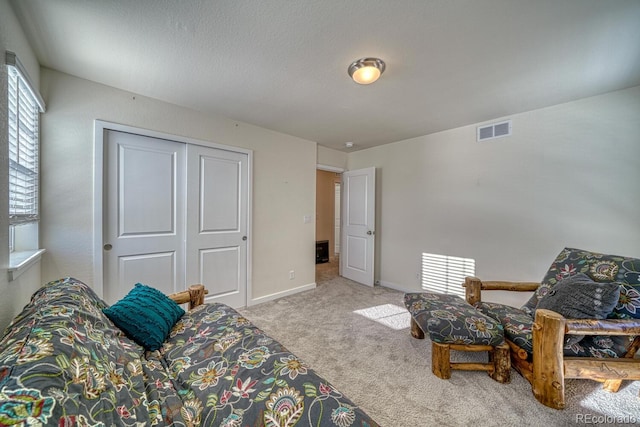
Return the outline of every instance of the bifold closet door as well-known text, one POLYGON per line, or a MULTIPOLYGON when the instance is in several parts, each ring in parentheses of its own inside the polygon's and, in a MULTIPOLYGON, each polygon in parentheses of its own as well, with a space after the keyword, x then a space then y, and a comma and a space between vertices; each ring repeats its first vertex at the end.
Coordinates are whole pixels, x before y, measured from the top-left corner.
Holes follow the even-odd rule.
POLYGON ((246 306, 247 267, 248 181, 248 154, 196 145, 187 145, 187 208, 186 261, 187 283, 203 283, 209 291, 206 300, 222 302, 233 307, 246 306))
POLYGON ((106 135, 106 162, 104 182, 106 205, 104 212, 103 248, 104 276, 104 299, 111 304, 122 298, 138 282, 152 286, 166 293, 172 293, 185 288, 185 260, 184 229, 186 144, 123 132, 109 130, 106 135))
POLYGON ((104 188, 105 200, 103 232, 104 298, 110 304, 122 298, 138 282, 147 284, 167 293, 178 292, 191 284, 202 283, 209 291, 206 301, 219 301, 238 308, 246 305, 247 282, 248 196, 249 162, 247 153, 185 143, 119 131, 109 130, 105 137, 105 165, 104 188))

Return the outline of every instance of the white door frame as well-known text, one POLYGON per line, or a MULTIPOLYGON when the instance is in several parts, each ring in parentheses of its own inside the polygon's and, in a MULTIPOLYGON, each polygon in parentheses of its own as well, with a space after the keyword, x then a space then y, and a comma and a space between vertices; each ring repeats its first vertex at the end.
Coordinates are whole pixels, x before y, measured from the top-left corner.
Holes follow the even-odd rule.
POLYGON ((189 144, 193 144, 247 154, 248 159, 247 230, 247 267, 246 275, 247 279, 246 306, 252 297, 252 276, 251 272, 252 262, 252 174, 253 151, 245 149, 192 138, 184 137, 156 131, 99 120, 94 120, 94 214, 93 219, 94 251, 93 258, 94 272, 93 289, 99 297, 103 297, 104 287, 103 278, 104 273, 103 252, 104 239, 103 232, 103 209, 105 204, 104 179, 105 158, 104 154, 105 132, 112 130, 130 133, 144 136, 189 144))
MULTIPOLYGON (((330 172, 341 174, 345 172, 345 170, 346 169, 333 166, 321 164, 317 164, 316 166, 316 170, 320 170, 330 172)), ((340 243, 341 245, 342 235, 342 227, 340 227, 340 233, 339 240, 340 238, 340 243)), ((339 269, 338 274, 340 275, 342 274, 341 267, 341 263, 339 263, 339 269)), ((317 202, 317 193, 316 195, 316 204, 317 202)))

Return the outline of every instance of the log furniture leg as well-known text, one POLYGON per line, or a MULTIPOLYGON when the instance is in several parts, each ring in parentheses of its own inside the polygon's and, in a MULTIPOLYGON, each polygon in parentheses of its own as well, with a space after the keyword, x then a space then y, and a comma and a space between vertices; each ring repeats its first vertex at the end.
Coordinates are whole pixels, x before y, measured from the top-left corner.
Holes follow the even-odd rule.
POLYGON ((439 378, 444 379, 449 379, 451 376, 450 351, 450 345, 433 342, 432 345, 432 370, 433 374, 439 378))
POLYGON ((422 339, 426 338, 424 333, 418 324, 412 316, 411 318, 411 334, 414 338, 418 339, 422 339))
POLYGON ((509 383, 511 364, 509 346, 505 343, 495 347, 491 346, 481 345, 447 344, 432 342, 432 370, 433 374, 442 379, 450 379, 452 370, 462 370, 469 371, 473 370, 486 371, 493 380, 502 383, 509 383), (450 350, 475 352, 486 351, 489 353, 489 363, 473 362, 451 362, 450 357, 450 350))
POLYGON ((549 310, 537 309, 532 331, 533 340, 536 344, 533 349, 533 373, 532 390, 537 400, 547 406, 557 409, 563 409, 565 405, 565 396, 563 352, 564 335, 566 319, 558 313, 549 310))
POLYGON ((502 383, 510 383, 511 364, 510 347, 506 342, 496 347, 491 351, 489 353, 489 360, 493 365, 494 371, 489 375, 496 381, 502 383))

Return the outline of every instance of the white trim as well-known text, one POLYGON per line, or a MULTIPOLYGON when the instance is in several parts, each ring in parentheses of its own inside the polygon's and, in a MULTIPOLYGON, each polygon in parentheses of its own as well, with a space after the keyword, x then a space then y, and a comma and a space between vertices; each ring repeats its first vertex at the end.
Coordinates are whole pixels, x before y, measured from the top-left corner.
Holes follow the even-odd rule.
POLYGON ((8 274, 8 280, 12 281, 16 279, 33 265, 41 260, 42 255, 47 251, 44 249, 27 251, 15 252, 10 254, 10 264, 7 270, 8 274))
POLYGON ((316 167, 317 170, 321 170, 331 172, 339 173, 343 173, 345 170, 346 169, 327 165, 320 164, 317 164, 316 167))
POLYGON ((5 61, 6 65, 16 68, 21 75, 23 79, 27 82, 27 86, 29 90, 34 98, 39 108, 41 113, 43 113, 46 111, 46 107, 45 103, 38 90, 33 83, 26 69, 21 62, 15 53, 10 51, 6 51, 5 56, 5 61))
POLYGON ((316 282, 298 287, 275 293, 253 299, 250 300, 248 305, 251 306, 274 300, 284 297, 296 294, 302 292, 312 290, 316 288, 316 282))
POLYGON ((95 119, 94 124, 94 221, 93 227, 94 233, 94 290, 101 298, 103 294, 103 276, 104 272, 103 257, 103 212, 104 198, 103 185, 104 163, 104 139, 105 131, 110 130, 130 133, 138 135, 188 144, 204 146, 233 152, 246 154, 248 158, 247 227, 247 284, 245 304, 249 305, 249 296, 252 291, 252 267, 252 210, 253 150, 232 146, 181 136, 95 119))

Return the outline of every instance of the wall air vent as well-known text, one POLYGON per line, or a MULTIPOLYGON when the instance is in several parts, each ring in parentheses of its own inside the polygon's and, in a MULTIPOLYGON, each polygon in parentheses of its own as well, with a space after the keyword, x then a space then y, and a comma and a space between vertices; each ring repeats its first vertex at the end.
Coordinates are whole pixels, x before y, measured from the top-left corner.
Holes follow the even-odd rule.
POLYGON ((497 138, 511 135, 512 131, 512 124, 510 119, 505 121, 501 122, 483 126, 479 126, 477 129, 477 140, 478 142, 497 138))

